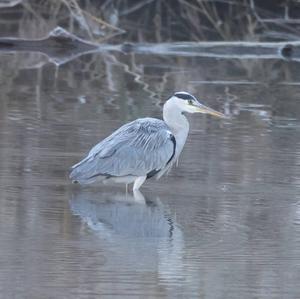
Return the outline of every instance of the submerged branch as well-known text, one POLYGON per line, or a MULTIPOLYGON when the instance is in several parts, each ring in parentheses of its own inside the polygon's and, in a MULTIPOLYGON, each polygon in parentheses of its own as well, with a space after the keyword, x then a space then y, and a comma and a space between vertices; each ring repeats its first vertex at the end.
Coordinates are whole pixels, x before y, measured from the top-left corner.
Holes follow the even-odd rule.
POLYGON ((156 54, 165 55, 193 56, 204 57, 228 58, 249 59, 283 59, 300 60, 300 42, 296 41, 288 42, 249 42, 238 41, 234 42, 195 42, 173 43, 149 44, 151 43, 139 44, 123 44, 123 51, 138 53, 156 54))
POLYGON ((18 51, 35 52, 39 52, 47 55, 50 61, 58 65, 62 64, 75 58, 82 55, 93 52, 112 51, 117 51, 125 53, 147 54, 158 55, 167 55, 203 57, 211 57, 227 59, 287 59, 300 61, 300 42, 296 41, 290 42, 198 42, 164 43, 155 44, 149 43, 134 43, 130 44, 126 43, 117 45, 94 43, 81 39, 63 29, 58 27, 47 35, 45 38, 36 40, 29 40, 14 38, 0 38, 0 52, 14 52, 18 51))

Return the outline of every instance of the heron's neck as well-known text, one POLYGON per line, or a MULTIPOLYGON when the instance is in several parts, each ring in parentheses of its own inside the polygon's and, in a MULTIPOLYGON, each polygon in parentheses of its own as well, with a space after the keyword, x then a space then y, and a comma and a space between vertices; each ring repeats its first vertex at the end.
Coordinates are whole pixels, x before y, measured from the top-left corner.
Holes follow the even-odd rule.
POLYGON ((189 123, 186 117, 183 115, 181 110, 175 105, 171 102, 167 101, 164 106, 163 109, 163 118, 166 123, 171 130, 173 135, 174 135, 176 140, 177 146, 177 156, 179 155, 185 143, 188 134, 189 128, 189 123))
POLYGON ((167 101, 164 105, 163 110, 163 118, 166 123, 172 131, 174 134, 178 133, 182 131, 188 131, 189 129, 189 124, 187 118, 183 115, 181 110, 175 105, 171 101, 167 101))

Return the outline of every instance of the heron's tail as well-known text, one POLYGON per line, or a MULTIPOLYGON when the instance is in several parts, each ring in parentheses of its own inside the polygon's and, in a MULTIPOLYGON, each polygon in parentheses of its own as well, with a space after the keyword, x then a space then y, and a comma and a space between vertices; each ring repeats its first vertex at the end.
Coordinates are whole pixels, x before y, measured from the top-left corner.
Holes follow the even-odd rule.
POLYGON ((69 176, 73 183, 86 184, 90 184, 96 181, 100 181, 105 179, 107 176, 104 175, 95 171, 95 166, 93 162, 92 164, 92 161, 88 159, 85 159, 80 162, 72 166, 69 176))

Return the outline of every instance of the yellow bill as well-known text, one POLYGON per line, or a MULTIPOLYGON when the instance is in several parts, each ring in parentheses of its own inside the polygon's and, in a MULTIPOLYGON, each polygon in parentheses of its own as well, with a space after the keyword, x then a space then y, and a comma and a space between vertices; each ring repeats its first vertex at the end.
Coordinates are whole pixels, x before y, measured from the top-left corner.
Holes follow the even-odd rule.
POLYGON ((197 105, 197 106, 195 105, 194 107, 196 108, 195 112, 206 114, 208 114, 216 117, 223 118, 229 118, 226 115, 213 109, 201 104, 197 105))

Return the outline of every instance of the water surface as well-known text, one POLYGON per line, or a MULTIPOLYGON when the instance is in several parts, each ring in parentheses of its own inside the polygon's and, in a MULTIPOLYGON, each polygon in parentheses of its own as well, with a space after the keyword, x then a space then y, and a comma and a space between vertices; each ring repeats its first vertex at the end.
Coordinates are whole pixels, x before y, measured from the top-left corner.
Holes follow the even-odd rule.
POLYGON ((245 60, 166 56, 107 52, 85 55, 58 67, 48 63, 40 53, 20 53, 0 54, 0 74, 0 131, 0 298, 94 298, 98 297, 141 298, 300 298, 300 262, 300 137, 299 70, 298 63, 273 60, 245 60), (127 196, 123 185, 82 187, 72 185, 67 177, 69 167, 80 159, 96 143, 125 122, 143 116, 161 117, 161 103, 176 90, 187 90, 209 105, 230 115, 232 119, 223 121, 199 115, 189 116, 191 131, 177 168, 158 181, 149 181, 142 186, 143 195, 136 199, 130 192, 127 196))

